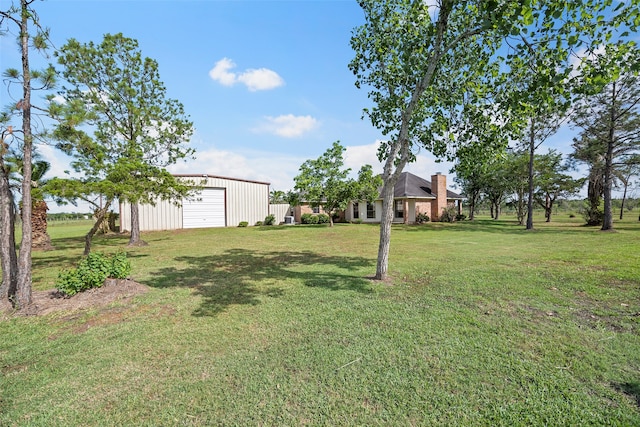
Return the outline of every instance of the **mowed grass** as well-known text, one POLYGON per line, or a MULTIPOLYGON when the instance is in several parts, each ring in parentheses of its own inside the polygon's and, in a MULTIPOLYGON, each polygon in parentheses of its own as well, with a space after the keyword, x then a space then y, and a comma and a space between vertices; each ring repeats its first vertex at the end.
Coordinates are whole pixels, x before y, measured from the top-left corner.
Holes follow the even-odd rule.
MULTIPOLYGON (((147 247, 127 249, 133 264, 133 278, 152 287, 150 292, 131 300, 88 311, 59 313, 38 318, 12 317, 0 322, 0 425, 33 426, 323 425, 360 426, 420 425, 495 426, 640 425, 640 223, 631 219, 616 223, 616 234, 580 226, 580 219, 536 224, 536 231, 528 232, 508 218, 499 222, 488 219, 459 223, 393 227, 389 282, 368 280, 375 272, 378 226, 363 225, 254 227, 146 233, 147 247)), ((34 278, 37 289, 52 289, 58 270, 77 261, 83 248, 82 234, 89 228, 55 227, 50 229, 57 251, 34 254, 34 278)), ((127 244, 126 236, 98 238, 93 249, 110 253, 127 244)))

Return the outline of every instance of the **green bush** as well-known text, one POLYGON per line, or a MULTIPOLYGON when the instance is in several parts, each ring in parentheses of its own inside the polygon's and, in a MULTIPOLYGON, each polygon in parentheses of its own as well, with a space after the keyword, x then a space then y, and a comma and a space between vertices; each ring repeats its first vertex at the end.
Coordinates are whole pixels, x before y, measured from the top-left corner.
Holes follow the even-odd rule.
POLYGON ((326 224, 330 222, 330 218, 329 215, 325 214, 318 214, 317 217, 317 223, 320 224, 326 224))
POLYGON ((93 288, 100 287, 104 284, 105 279, 110 278, 123 279, 129 276, 131 269, 131 265, 125 252, 118 252, 110 257, 98 252, 91 253, 80 261, 75 269, 64 270, 59 273, 56 285, 57 290, 66 295, 71 296, 83 291, 93 288))
POLYGON ((602 226, 604 219, 604 202, 605 201, 601 200, 597 208, 593 207, 589 202, 590 201, 585 201, 581 212, 588 226, 602 226))
POLYGON ((362 219, 355 219, 350 221, 352 222, 350 223, 355 224, 361 224, 363 223, 362 219))
POLYGON ((301 215, 301 223, 304 224, 318 224, 318 216, 314 214, 308 213, 306 213, 301 215))
POLYGON ((442 222, 448 222, 452 223, 456 220, 457 212, 457 208, 453 206, 449 206, 443 210, 441 215, 439 219, 441 223, 442 222))
POLYGON ((263 222, 261 221, 257 221, 255 225, 256 226, 262 226, 263 224, 263 222))
POLYGON ((457 214, 455 218, 456 221, 464 221, 466 219, 466 215, 464 214, 457 214))
POLYGON ((111 258, 111 269, 107 277, 118 279, 124 279, 128 277, 131 273, 132 267, 130 261, 128 260, 126 252, 122 251, 117 251, 111 258))
POLYGON ((269 215, 265 217, 263 224, 266 226, 271 226, 275 224, 275 215, 271 214, 269 214, 269 215))
POLYGON ((239 227, 246 227, 248 226, 248 222, 246 221, 241 221, 238 226, 239 227))
POLYGON ((426 223, 430 221, 430 217, 425 213, 418 213, 416 216, 416 222, 417 224, 421 224, 426 223))

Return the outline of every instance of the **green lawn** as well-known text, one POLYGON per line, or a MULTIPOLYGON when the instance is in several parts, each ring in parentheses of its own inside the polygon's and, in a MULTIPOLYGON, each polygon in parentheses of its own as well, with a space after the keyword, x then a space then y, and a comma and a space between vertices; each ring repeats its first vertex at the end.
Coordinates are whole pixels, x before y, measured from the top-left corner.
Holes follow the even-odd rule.
MULTIPOLYGON (((379 228, 367 225, 257 227, 145 233, 149 246, 128 250, 133 264, 133 278, 152 287, 151 291, 131 301, 85 312, 59 313, 39 318, 13 317, 0 322, 0 426, 105 426, 254 425, 277 426, 322 425, 570 426, 597 425, 640 426, 640 226, 636 214, 615 225, 619 232, 608 233, 580 226, 581 219, 536 224, 536 231, 528 232, 508 218, 497 222, 488 219, 459 223, 393 227, 389 284, 367 280, 374 273, 379 228)), ((50 229, 56 251, 34 254, 34 277, 36 289, 52 288, 59 269, 75 262, 81 254, 86 223, 71 227, 56 225, 50 229)), ((93 249, 111 253, 126 244, 127 237, 97 238, 93 249)))

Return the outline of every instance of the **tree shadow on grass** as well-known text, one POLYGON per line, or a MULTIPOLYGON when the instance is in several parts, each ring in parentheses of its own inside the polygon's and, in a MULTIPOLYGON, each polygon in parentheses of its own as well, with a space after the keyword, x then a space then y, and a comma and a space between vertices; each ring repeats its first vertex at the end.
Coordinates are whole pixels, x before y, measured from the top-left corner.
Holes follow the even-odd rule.
POLYGON ((640 408, 640 382, 628 382, 622 383, 613 384, 614 389, 625 394, 626 395, 635 400, 636 405, 640 408))
POLYGON ((203 297, 202 304, 193 314, 197 316, 214 316, 222 312, 231 305, 258 305, 263 297, 280 297, 285 290, 278 284, 291 282, 302 283, 306 286, 323 288, 335 291, 352 291, 364 293, 372 292, 370 281, 361 276, 352 274, 353 270, 370 267, 374 264, 372 260, 360 257, 337 256, 323 255, 308 251, 293 252, 289 251, 267 251, 240 249, 231 249, 220 254, 196 256, 184 256, 174 258, 175 262, 186 267, 164 267, 153 273, 151 278, 144 283, 155 288, 182 287, 192 288, 195 292, 203 297))

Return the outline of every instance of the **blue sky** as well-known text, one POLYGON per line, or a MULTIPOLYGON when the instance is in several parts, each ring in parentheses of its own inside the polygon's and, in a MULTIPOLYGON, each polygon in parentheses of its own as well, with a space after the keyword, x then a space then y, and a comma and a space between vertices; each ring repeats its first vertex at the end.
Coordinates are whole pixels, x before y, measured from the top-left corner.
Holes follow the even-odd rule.
MULTIPOLYGON (((352 29, 364 22, 363 14, 356 1, 346 0, 263 1, 165 0, 48 0, 34 3, 42 25, 50 27, 53 44, 60 48, 70 37, 85 42, 100 42, 104 34, 121 32, 126 36, 138 40, 143 55, 156 59, 169 97, 180 100, 194 124, 195 132, 190 145, 196 149, 196 159, 170 168, 174 173, 202 173, 270 182, 272 189, 284 190, 291 189, 300 164, 307 159, 318 157, 338 139, 347 147, 345 163, 355 171, 368 162, 379 173, 382 169, 376 158, 377 141, 383 136, 362 115, 362 109, 369 105, 366 91, 357 89, 347 65, 353 56, 349 42, 352 29)), ((427 178, 435 172, 449 173, 450 163, 437 163, 431 154, 423 150, 406 170, 427 178)), ((19 67, 19 54, 9 37, 2 38, 2 68, 19 67)), ((50 147, 42 147, 41 152, 53 165, 51 175, 61 175, 68 166, 68 159, 50 147)), ((565 130, 551 140, 550 144, 568 153, 572 135, 565 130)), ((33 53, 32 64, 45 64, 47 60, 33 53)), ((449 174, 448 185, 454 184, 449 174)))

